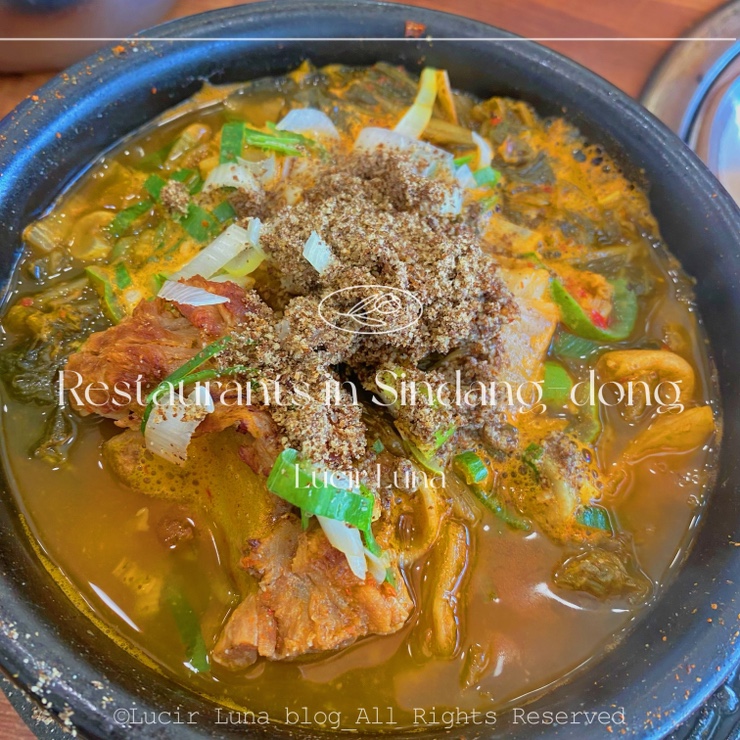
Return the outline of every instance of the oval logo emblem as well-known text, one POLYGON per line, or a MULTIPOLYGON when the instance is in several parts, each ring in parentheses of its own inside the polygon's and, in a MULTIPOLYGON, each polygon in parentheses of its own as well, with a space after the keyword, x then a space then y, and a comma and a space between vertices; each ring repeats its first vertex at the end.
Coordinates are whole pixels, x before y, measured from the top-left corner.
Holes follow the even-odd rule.
POLYGON ((342 288, 324 297, 318 307, 319 314, 323 321, 334 328, 345 332, 357 334, 387 334, 399 332, 417 323, 422 316, 423 306, 420 300, 411 292, 398 288, 379 285, 359 285, 342 288))

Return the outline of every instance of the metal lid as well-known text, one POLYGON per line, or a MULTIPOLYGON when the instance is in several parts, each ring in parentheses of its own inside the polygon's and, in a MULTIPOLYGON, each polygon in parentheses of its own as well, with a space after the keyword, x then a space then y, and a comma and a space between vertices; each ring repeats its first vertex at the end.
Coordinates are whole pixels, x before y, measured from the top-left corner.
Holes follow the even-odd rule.
POLYGON ((740 203, 740 42, 731 39, 740 38, 740 0, 735 0, 709 16, 688 34, 692 40, 679 42, 669 51, 651 77, 641 97, 641 102, 673 130, 696 151, 736 200, 740 203))

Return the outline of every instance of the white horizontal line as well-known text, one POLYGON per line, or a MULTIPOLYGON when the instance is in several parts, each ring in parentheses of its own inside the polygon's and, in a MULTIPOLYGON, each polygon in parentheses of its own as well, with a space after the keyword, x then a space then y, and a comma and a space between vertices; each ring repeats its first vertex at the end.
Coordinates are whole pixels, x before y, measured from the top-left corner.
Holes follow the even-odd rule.
POLYGON ((683 42, 693 41, 716 42, 734 42, 739 40, 735 37, 513 37, 509 38, 493 37, 443 37, 423 36, 419 38, 405 37, 201 37, 143 37, 0 37, 0 42, 47 42, 51 41, 84 42, 92 41, 136 44, 150 42, 171 42, 175 41, 194 42, 213 42, 217 41, 240 42, 264 42, 309 41, 313 42, 326 41, 400 41, 404 42, 425 41, 479 42, 484 41, 507 43, 525 41, 548 42, 562 41, 573 42, 583 41, 610 42, 683 42))

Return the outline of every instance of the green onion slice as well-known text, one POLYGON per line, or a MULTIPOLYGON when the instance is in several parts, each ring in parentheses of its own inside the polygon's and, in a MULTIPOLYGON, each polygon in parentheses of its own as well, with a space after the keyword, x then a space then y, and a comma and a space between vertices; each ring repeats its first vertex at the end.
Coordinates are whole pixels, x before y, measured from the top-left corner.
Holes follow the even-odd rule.
POLYGON ((464 155, 456 158, 453 161, 455 167, 460 167, 473 161, 474 156, 471 152, 471 154, 464 155))
POLYGON ((122 290, 132 285, 132 278, 125 264, 119 262, 114 266, 115 274, 115 281, 118 288, 122 290))
POLYGON ((475 496, 482 504, 503 521, 512 528, 527 532, 531 530, 532 526, 529 520, 521 516, 505 505, 495 493, 489 493, 485 491, 478 485, 472 485, 471 489, 475 496))
POLYGON ((181 226, 191 237, 197 241, 203 242, 212 238, 214 234, 220 227, 219 221, 209 212, 201 207, 191 203, 189 207, 187 215, 180 221, 181 226))
POLYGON ((222 128, 219 158, 220 163, 236 162, 237 158, 241 156, 244 144, 244 139, 245 127, 243 122, 235 121, 225 123, 222 128))
POLYGON ((207 649, 199 620, 191 605, 184 594, 182 589, 168 582, 163 589, 162 598, 169 608, 174 620, 180 637, 185 647, 189 666, 195 673, 204 673, 210 670, 207 649))
POLYGON ((117 239, 123 236, 133 224, 137 220, 151 209, 155 203, 152 200, 146 199, 130 206, 117 213, 115 217, 107 228, 117 239))
POLYGON ((311 469, 299 459, 298 451, 289 447, 279 455, 267 479, 267 489, 303 511, 343 522, 366 532, 371 526, 374 503, 374 496, 366 490, 356 491, 338 488, 331 485, 324 485, 323 476, 317 473, 314 480, 311 469))
POLYGON ((208 345, 197 353, 193 358, 172 373, 159 383, 146 397, 146 405, 141 425, 141 431, 144 432, 155 403, 157 397, 162 393, 170 390, 193 374, 201 365, 222 351, 231 340, 231 336, 227 335, 208 345))

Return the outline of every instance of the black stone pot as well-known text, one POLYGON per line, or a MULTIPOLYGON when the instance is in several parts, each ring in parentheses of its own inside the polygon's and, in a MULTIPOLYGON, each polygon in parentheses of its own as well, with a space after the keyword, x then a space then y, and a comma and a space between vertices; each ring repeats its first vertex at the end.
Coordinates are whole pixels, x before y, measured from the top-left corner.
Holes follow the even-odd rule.
MULTIPOLYGON (((571 680, 531 705, 536 710, 624 710, 626 724, 609 733, 600 725, 570 724, 559 726, 515 724, 511 715, 500 715, 495 729, 470 725, 448 733, 454 736, 594 738, 627 735, 642 738, 661 737, 685 719, 719 686, 740 656, 737 640, 740 606, 735 600, 740 574, 740 507, 736 500, 740 486, 740 395, 732 385, 740 375, 740 211, 700 161, 669 131, 640 106, 600 78, 551 51, 471 20, 416 8, 367 2, 271 2, 217 11, 164 24, 121 51, 105 50, 57 77, 38 92, 39 102, 24 101, 0 126, 0 275, 7 279, 19 255, 21 228, 50 204, 56 193, 116 140, 196 91, 203 80, 230 82, 283 72, 307 57, 319 65, 337 61, 359 65, 385 60, 417 68, 421 62, 448 69, 454 85, 485 97, 501 93, 531 101, 541 113, 565 115, 590 138, 605 145, 632 176, 646 182, 665 240, 697 282, 697 295, 720 376, 725 425, 721 471, 698 540, 677 577, 658 602, 616 648, 571 680), (424 24, 435 41, 402 39, 407 18, 424 24), (171 37, 206 39, 169 41, 171 37)), ((57 713, 68 705, 83 736, 106 737, 184 738, 279 735, 309 736, 308 731, 217 725, 212 705, 135 661, 97 630, 69 602, 44 569, 25 538, 6 480, 0 500, 0 665, 21 686, 41 693, 57 713), (195 711, 196 724, 166 724, 125 726, 126 712, 134 706, 142 712, 195 711)))

